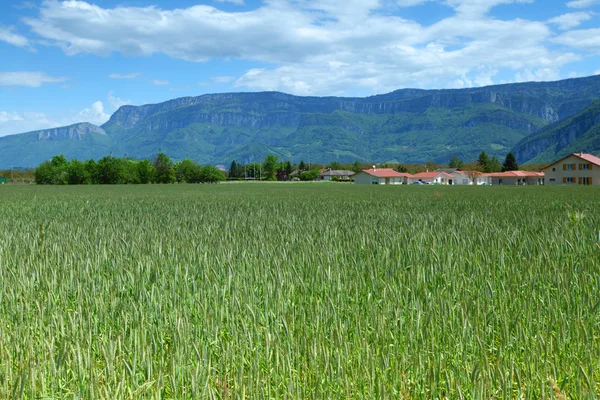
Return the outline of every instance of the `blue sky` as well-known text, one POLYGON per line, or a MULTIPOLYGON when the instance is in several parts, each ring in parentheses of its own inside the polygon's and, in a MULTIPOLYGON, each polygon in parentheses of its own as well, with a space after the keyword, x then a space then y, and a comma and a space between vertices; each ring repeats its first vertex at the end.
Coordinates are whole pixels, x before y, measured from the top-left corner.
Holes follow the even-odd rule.
POLYGON ((134 0, 42 1, 0 0, 0 136, 86 121, 101 125, 121 105, 155 103, 178 97, 218 92, 275 90, 300 95, 366 96, 408 87, 429 88, 460 88, 512 82, 553 80, 600 74, 600 0, 204 0, 134 0))

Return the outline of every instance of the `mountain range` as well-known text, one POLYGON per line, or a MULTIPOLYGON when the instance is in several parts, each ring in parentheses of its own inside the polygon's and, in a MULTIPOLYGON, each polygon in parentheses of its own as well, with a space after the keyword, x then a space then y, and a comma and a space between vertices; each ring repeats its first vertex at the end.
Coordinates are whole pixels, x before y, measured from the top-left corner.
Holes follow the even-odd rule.
POLYGON ((386 94, 360 98, 326 97, 302 97, 276 92, 211 94, 176 99, 157 104, 138 106, 121 106, 102 127, 88 123, 0 137, 0 169, 12 166, 35 166, 57 154, 79 159, 100 158, 106 155, 152 158, 160 150, 177 161, 187 157, 203 164, 227 164, 234 160, 244 163, 261 160, 269 153, 297 162, 301 160, 325 163, 335 160, 340 161, 423 163, 429 161, 445 163, 454 155, 466 161, 474 160, 482 150, 501 159, 510 151, 514 151, 519 163, 548 161, 572 151, 600 152, 600 75, 559 81, 518 83, 466 89, 438 90, 402 89, 386 94))

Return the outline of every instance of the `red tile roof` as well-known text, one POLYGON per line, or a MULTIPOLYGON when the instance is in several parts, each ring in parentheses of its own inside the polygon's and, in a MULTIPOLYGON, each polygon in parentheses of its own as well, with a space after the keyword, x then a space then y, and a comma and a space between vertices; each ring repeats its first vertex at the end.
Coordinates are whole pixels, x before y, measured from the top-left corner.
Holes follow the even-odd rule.
POLYGON ((543 177, 546 175, 542 172, 522 171, 508 171, 504 172, 483 174, 486 176, 491 177, 505 178, 526 177, 543 177))
POLYGON ((402 173, 400 173, 392 169, 388 168, 383 168, 379 169, 373 169, 365 170, 361 171, 364 172, 372 176, 383 178, 409 177, 411 176, 410 174, 402 173))
POLYGON ((573 154, 587 161, 596 165, 600 166, 600 158, 590 154, 588 154, 584 153, 579 155, 575 154, 573 154))
POLYGON ((443 172, 423 172, 416 174, 412 175, 412 178, 421 179, 434 179, 439 176, 452 179, 454 177, 453 176, 447 173, 443 172))
POLYGON ((569 157, 574 156, 596 165, 600 167, 600 158, 595 156, 591 154, 583 153, 573 153, 566 156, 564 157, 543 168, 543 170, 547 169, 552 166, 557 164, 569 157))

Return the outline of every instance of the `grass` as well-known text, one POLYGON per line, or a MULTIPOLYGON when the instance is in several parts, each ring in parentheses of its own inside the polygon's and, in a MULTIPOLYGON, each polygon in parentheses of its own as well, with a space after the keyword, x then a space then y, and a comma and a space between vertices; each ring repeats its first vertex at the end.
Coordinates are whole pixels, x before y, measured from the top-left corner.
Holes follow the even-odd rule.
POLYGON ((595 398, 600 396, 600 190, 596 188, 531 187, 379 187, 332 184, 318 185, 241 184, 101 187, 0 186, 0 398, 149 398, 234 398, 595 398))

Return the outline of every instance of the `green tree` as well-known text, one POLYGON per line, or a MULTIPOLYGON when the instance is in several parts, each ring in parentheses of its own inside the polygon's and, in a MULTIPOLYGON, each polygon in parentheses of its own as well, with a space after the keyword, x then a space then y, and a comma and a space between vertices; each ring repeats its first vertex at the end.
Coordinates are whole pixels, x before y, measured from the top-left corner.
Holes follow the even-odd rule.
POLYGON ((495 156, 491 158, 489 162, 489 172, 500 172, 502 169, 502 165, 497 157, 495 157, 495 156))
POLYGON ((93 159, 88 159, 84 164, 85 171, 89 178, 91 184, 98 184, 98 167, 96 161, 93 159))
POLYGON ((285 173, 289 176, 292 172, 293 171, 292 166, 290 161, 288 160, 285 164, 284 169, 285 173))
POLYGON ((159 152, 156 157, 153 164, 155 169, 155 182, 165 184, 174 183, 176 180, 175 172, 173 163, 169 157, 165 153, 159 152))
POLYGON ((298 166, 299 171, 302 172, 306 170, 306 166, 303 160, 301 160, 298 166))
POLYGON ((484 173, 488 173, 491 172, 491 167, 489 158, 485 151, 482 151, 479 156, 477 160, 477 164, 482 168, 484 173))
POLYGON ((330 169, 335 170, 340 170, 342 169, 342 165, 337 161, 332 161, 329 166, 330 169))
POLYGON ((34 173, 34 180, 36 184, 40 185, 44 185, 53 184, 53 169, 52 164, 48 161, 44 161, 39 166, 35 168, 34 173))
POLYGON ((353 163, 352 167, 352 171, 356 173, 361 172, 363 168, 361 163, 357 160, 353 163))
POLYGON ((314 170, 310 171, 306 171, 301 173, 299 177, 300 180, 303 181, 311 181, 317 179, 319 175, 319 170, 314 170))
POLYGON ((404 165, 400 164, 394 169, 398 172, 403 173, 407 173, 408 171, 408 170, 404 165))
POLYGON ((147 184, 153 182, 154 178, 154 174, 155 172, 153 164, 149 160, 145 159, 137 162, 137 171, 140 183, 143 184, 147 184))
POLYGON ((91 183, 91 178, 89 174, 86 170, 84 163, 76 159, 72 159, 68 164, 67 168, 68 184, 72 185, 87 184, 91 183))
POLYGON ((272 181, 272 180, 276 180, 276 171, 278 163, 278 157, 272 154, 269 154, 265 159, 263 162, 263 167, 266 179, 272 181))
POLYGON ((99 184, 120 184, 124 183, 125 179, 125 175, 124 166, 123 160, 110 156, 106 156, 97 162, 97 179, 99 184))
POLYGON ((449 163, 449 168, 454 168, 459 169, 459 170, 463 168, 464 164, 464 162, 457 157, 459 156, 453 155, 449 163))
POLYGON ((176 164, 175 169, 176 178, 177 182, 197 183, 201 182, 202 176, 202 169, 200 165, 188 158, 187 158, 176 164))
POLYGON ((505 160, 502 166, 502 172, 511 171, 517 171, 519 167, 517 163, 516 158, 512 152, 509 152, 506 156, 505 160))
POLYGON ((201 168, 201 182, 210 183, 217 183, 226 179, 225 175, 215 166, 208 165, 201 168))
POLYGON ((230 166, 228 173, 229 178, 238 178, 239 176, 239 167, 235 160, 233 160, 230 166))

